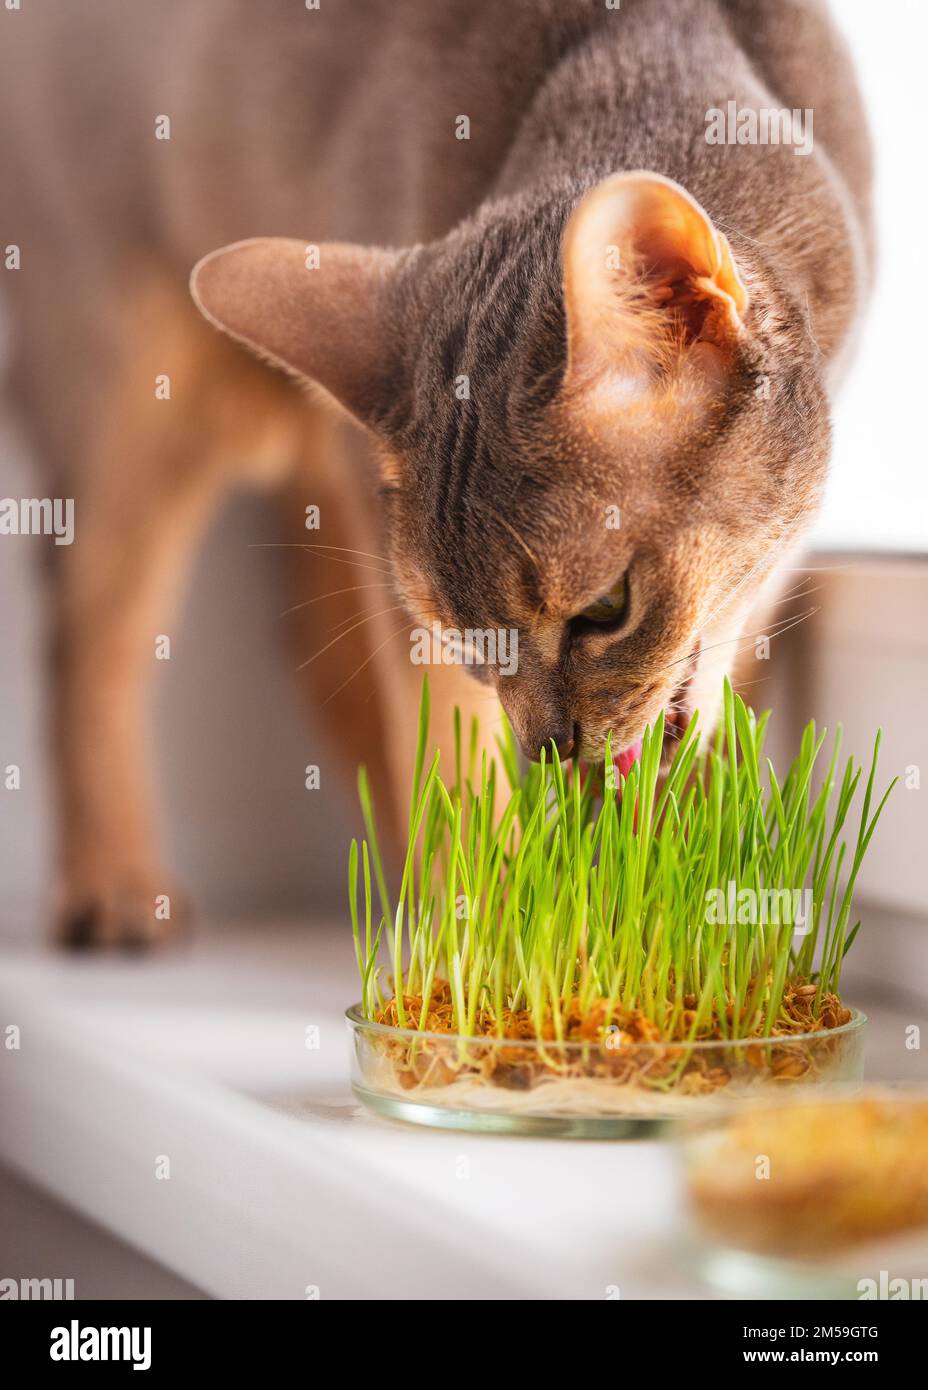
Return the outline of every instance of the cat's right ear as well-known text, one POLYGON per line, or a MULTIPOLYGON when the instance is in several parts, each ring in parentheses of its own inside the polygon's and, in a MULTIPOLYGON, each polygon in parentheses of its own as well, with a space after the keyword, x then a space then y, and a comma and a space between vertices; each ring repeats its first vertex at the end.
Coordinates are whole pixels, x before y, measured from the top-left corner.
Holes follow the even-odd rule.
POLYGON ((207 255, 194 267, 189 286, 197 307, 209 321, 271 363, 322 388, 342 409, 373 429, 395 399, 396 382, 391 378, 396 328, 391 322, 391 283, 400 254, 342 243, 312 245, 286 238, 261 238, 235 243, 207 255))
POLYGON ((749 298, 725 236, 686 189, 664 175, 641 171, 610 176, 586 195, 574 211, 567 226, 563 249, 564 291, 568 333, 567 382, 580 389, 601 386, 604 395, 623 408, 642 407, 653 412, 671 384, 674 390, 665 398, 680 402, 683 382, 702 399, 723 387, 744 333, 749 298))

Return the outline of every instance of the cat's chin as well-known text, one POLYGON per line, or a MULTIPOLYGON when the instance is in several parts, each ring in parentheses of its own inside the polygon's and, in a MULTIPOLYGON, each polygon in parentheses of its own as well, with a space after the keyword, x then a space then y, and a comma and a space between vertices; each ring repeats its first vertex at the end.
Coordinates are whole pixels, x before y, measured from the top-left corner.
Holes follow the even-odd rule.
MULTIPOLYGON (((678 707, 665 711, 661 759, 661 774, 666 773, 673 759, 677 745, 688 727, 691 716, 686 710, 678 707)), ((642 748, 642 740, 637 740, 613 757, 613 763, 616 775, 626 779, 633 764, 640 759, 642 748)))
MULTIPOLYGON (((690 713, 680 707, 665 711, 665 721, 660 764, 660 777, 664 777, 668 771, 673 759, 677 745, 685 733, 691 718, 690 713)), ((621 785, 620 779, 626 779, 632 767, 640 758, 642 750, 642 742, 639 738, 620 752, 613 755, 613 763, 616 787, 621 785)), ((601 759, 596 783, 602 795, 602 763, 601 759)), ((580 766, 582 771, 588 772, 595 764, 581 760, 580 766)))
MULTIPOLYGON (((660 769, 661 776, 666 775, 679 744, 685 735, 693 716, 692 700, 693 694, 692 684, 696 674, 703 643, 700 637, 688 659, 683 679, 673 691, 663 712, 664 726, 661 752, 660 769)), ((626 779, 633 764, 641 758, 643 740, 639 738, 628 745, 621 751, 613 754, 613 764, 617 785, 619 777, 626 779)), ((597 759, 581 754, 581 767, 588 769, 596 763, 597 759)), ((598 761, 602 767, 602 755, 598 761)))

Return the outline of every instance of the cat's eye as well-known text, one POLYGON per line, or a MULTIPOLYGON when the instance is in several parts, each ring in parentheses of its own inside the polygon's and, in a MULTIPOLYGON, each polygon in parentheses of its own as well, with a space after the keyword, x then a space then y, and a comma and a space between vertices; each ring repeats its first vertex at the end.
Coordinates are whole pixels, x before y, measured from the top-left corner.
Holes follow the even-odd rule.
POLYGON ((609 591, 598 598, 577 616, 592 623, 614 625, 620 623, 626 615, 628 603, 628 584, 624 573, 613 585, 609 591))

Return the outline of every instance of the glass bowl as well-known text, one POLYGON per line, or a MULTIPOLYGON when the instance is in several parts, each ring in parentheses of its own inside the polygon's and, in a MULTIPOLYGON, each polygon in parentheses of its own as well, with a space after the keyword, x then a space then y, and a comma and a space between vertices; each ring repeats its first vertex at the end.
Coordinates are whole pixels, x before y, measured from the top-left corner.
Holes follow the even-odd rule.
POLYGON ((928 1297, 928 1088, 884 1087, 801 1091, 692 1120, 677 1131, 677 1154, 685 1197, 682 1254, 691 1268, 721 1292, 735 1297, 863 1299, 928 1297))
POLYGON ((856 1083, 862 1079, 864 1014, 855 1010, 849 1022, 831 1030, 768 1040, 708 1041, 677 1043, 627 1041, 617 1029, 600 1041, 552 1041, 468 1037, 406 1029, 367 1021, 357 1004, 345 1013, 352 1035, 352 1087, 359 1099, 374 1112, 413 1123, 462 1130, 602 1139, 644 1137, 658 1133, 671 1122, 717 1108, 718 1102, 772 1094, 797 1087, 856 1083))

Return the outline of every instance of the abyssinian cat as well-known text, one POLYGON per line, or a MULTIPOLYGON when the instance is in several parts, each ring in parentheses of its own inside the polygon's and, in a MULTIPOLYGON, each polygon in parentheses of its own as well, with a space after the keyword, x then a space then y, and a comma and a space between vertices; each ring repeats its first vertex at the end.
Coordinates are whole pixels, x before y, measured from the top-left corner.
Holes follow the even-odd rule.
POLYGON ((868 139, 843 43, 818 0, 275 0, 44 1, 1 14, 2 240, 22 253, 2 282, 13 319, 12 389, 57 494, 76 498, 76 542, 55 550, 55 722, 62 809, 62 935, 73 942, 135 941, 167 931, 151 909, 166 884, 150 819, 142 724, 153 637, 205 521, 229 485, 260 479, 279 489, 291 524, 319 562, 306 618, 342 616, 341 641, 316 632, 325 659, 306 667, 330 734, 352 764, 363 759, 400 824, 421 671, 410 659, 410 623, 518 634, 518 663, 436 667, 432 674, 440 742, 454 702, 488 712, 497 696, 529 757, 552 739, 563 756, 599 757, 609 731, 627 764, 645 725, 666 709, 671 740, 697 704, 707 727, 757 594, 814 513, 829 455, 829 398, 865 292, 871 260, 868 139), (343 458, 339 412, 359 422, 373 444, 377 486, 343 458), (320 535, 304 531, 304 500, 320 504, 320 535), (377 680, 373 704, 355 676, 362 669, 377 680))

